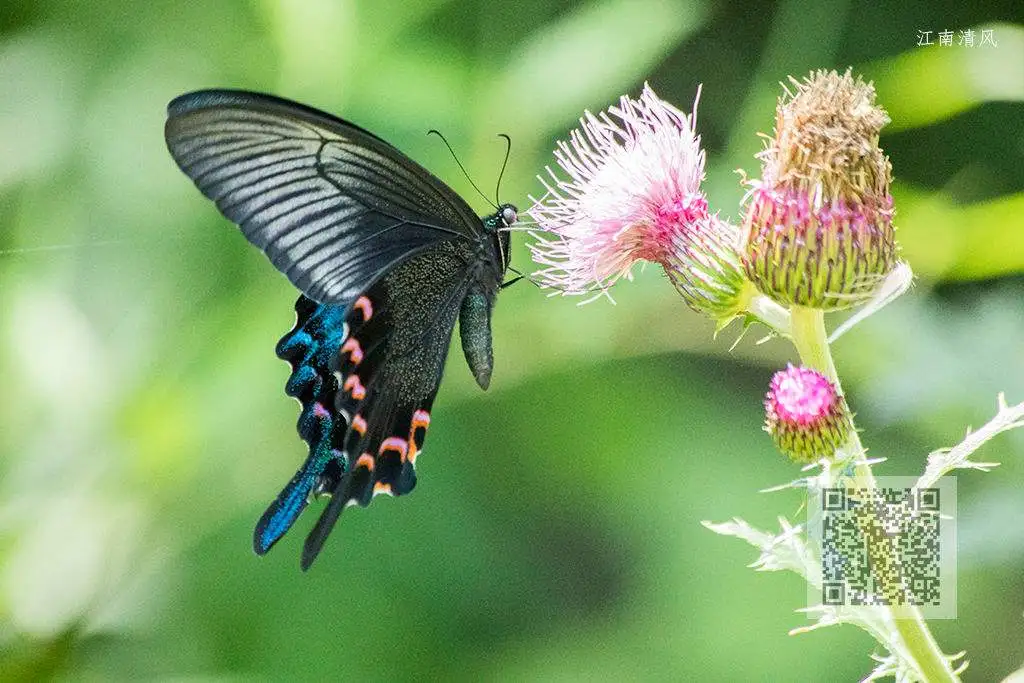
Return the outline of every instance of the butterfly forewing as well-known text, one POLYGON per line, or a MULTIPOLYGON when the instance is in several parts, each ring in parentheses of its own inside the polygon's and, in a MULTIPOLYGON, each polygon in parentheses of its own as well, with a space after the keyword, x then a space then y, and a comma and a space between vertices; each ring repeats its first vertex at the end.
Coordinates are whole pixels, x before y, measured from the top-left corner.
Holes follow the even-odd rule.
POLYGON ((461 198, 434 176, 387 143, 353 124, 301 105, 265 95, 221 90, 193 93, 177 98, 169 105, 164 137, 177 164, 220 209, 307 296, 320 303, 350 303, 391 267, 439 242, 455 239, 480 240, 480 220, 461 198))

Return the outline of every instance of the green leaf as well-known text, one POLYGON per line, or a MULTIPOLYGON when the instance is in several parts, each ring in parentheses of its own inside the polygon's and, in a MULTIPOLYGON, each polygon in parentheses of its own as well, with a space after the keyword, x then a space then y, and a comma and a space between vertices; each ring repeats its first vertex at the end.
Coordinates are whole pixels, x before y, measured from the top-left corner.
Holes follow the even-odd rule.
POLYGON ((675 46, 703 26, 707 13, 704 3, 699 0, 606 0, 600 3, 584 5, 560 21, 543 27, 527 39, 515 52, 506 71, 492 82, 484 112, 507 107, 511 92, 521 107, 515 124, 519 129, 508 133, 527 132, 536 135, 537 131, 552 129, 576 118, 584 108, 612 93, 617 93, 637 82, 675 46))
POLYGON ((895 202, 898 209, 898 236, 904 257, 919 275, 932 279, 970 280, 1024 272, 1024 192, 968 206, 959 206, 945 193, 925 193, 898 184, 894 189, 895 202))
POLYGON ((879 100, 887 110, 892 120, 885 130, 887 134, 902 130, 920 127, 946 120, 964 111, 989 101, 1024 101, 1024 28, 1008 24, 994 24, 975 27, 975 47, 955 45, 918 47, 899 56, 869 64, 858 70, 874 80, 879 100), (996 45, 979 45, 982 30, 992 30, 996 45))

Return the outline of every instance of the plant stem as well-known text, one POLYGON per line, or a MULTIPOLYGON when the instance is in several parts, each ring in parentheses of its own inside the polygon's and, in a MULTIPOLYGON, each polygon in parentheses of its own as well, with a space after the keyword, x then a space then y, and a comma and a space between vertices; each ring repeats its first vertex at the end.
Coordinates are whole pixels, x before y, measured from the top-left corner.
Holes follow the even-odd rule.
POLYGON ((768 297, 759 293, 753 292, 746 305, 746 311, 753 315, 780 335, 784 337, 792 337, 790 314, 788 310, 778 304, 768 297))
MULTIPOLYGON (((919 610, 914 606, 908 606, 909 617, 897 618, 890 610, 888 616, 905 654, 912 659, 920 676, 926 681, 959 681, 950 661, 942 652, 927 626, 919 610)), ((835 386, 838 393, 844 395, 832 357, 825 328, 823 311, 793 305, 791 309, 791 324, 792 338, 803 364, 822 372, 835 386)), ((865 450, 855 426, 842 449, 843 453, 854 462, 854 485, 863 488, 877 488, 870 465, 866 463, 865 450)))

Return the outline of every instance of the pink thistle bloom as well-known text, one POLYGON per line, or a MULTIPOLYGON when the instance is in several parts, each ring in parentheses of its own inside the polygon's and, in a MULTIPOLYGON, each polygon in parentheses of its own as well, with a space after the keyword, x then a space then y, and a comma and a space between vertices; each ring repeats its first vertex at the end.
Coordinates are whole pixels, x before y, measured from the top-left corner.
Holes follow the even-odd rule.
POLYGON ((607 290, 621 278, 631 279, 633 263, 645 261, 661 264, 686 301, 695 309, 715 313, 736 308, 735 298, 744 281, 737 251, 737 229, 709 215, 707 200, 699 187, 704 177, 705 154, 695 131, 695 120, 657 97, 647 84, 637 101, 623 95, 619 104, 596 116, 587 111, 567 141, 560 141, 554 155, 568 179, 564 180, 548 167, 549 178, 540 178, 547 192, 527 212, 550 237, 532 234, 538 241, 530 246, 534 260, 544 268, 535 273, 542 285, 569 295, 597 291, 598 295, 610 296, 607 290))
POLYGON ((766 418, 765 429, 772 437, 778 448, 795 461, 807 463, 832 456, 845 441, 850 429, 851 419, 844 400, 830 381, 818 371, 789 364, 786 369, 776 372, 772 379, 765 401, 766 418))

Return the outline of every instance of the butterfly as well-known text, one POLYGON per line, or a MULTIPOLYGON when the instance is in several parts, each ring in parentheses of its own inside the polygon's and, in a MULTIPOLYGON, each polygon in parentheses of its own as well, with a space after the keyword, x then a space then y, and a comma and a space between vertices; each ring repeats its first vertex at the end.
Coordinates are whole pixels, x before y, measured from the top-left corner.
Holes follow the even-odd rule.
POLYGON ((423 445, 457 318, 465 358, 479 386, 488 388, 493 368, 491 314, 509 264, 509 229, 518 219, 515 205, 496 205, 496 213, 480 218, 456 192, 393 146, 359 126, 310 107, 270 95, 228 90, 205 90, 182 95, 169 103, 165 132, 167 147, 178 166, 301 293, 295 306, 297 318, 294 328, 280 339, 275 352, 292 366, 285 390, 302 404, 296 430, 308 446, 308 457, 260 519, 254 531, 254 551, 262 556, 287 532, 311 500, 325 493, 331 497, 304 543, 300 566, 309 569, 345 506, 367 506, 378 493, 398 496, 411 492, 416 482, 415 464, 423 445))

